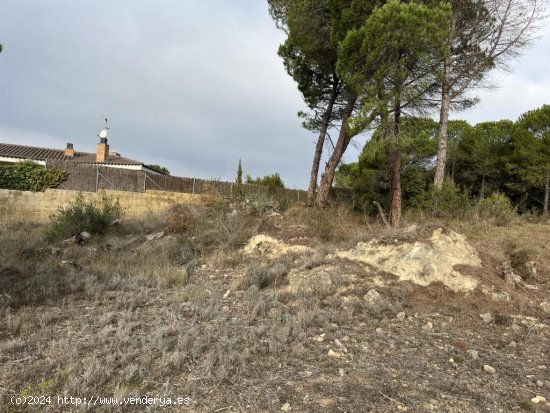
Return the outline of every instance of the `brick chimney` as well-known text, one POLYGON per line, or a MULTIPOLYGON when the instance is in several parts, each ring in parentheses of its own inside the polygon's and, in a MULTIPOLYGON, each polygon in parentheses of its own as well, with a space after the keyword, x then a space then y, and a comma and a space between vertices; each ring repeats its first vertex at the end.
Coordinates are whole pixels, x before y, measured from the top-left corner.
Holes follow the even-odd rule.
POLYGON ((73 157, 75 156, 75 152, 72 143, 67 143, 66 147, 64 151, 64 155, 68 157, 73 157))
POLYGON ((100 138, 100 141, 97 146, 96 158, 96 162, 104 162, 108 161, 109 157, 109 146, 107 142, 107 138, 100 138))

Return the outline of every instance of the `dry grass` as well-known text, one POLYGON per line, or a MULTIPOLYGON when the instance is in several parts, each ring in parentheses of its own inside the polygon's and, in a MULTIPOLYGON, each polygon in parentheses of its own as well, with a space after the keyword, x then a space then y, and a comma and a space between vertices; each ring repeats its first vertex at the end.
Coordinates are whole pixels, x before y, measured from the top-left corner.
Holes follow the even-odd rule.
MULTIPOLYGON (((446 224, 466 234, 481 252, 486 272, 476 274, 482 281, 505 288, 494 265, 521 250, 540 270, 532 282, 541 288, 537 292, 511 291, 512 302, 489 306, 487 296, 478 291, 468 296, 452 293, 443 286, 416 287, 354 263, 330 259, 330 252, 373 237, 411 237, 403 232, 385 233, 381 226, 343 208, 320 212, 309 208, 291 207, 282 217, 272 216, 269 208, 219 204, 219 200, 206 207, 197 205, 172 212, 167 221, 161 216, 146 222, 122 223, 107 235, 82 246, 63 246, 43 241, 41 228, 19 227, 1 231, 0 264, 0 401, 11 412, 35 411, 58 412, 58 405, 37 409, 7 405, 10 395, 113 395, 117 396, 164 395, 191 397, 193 412, 279 411, 286 401, 299 412, 366 411, 397 412, 396 399, 416 411, 480 411, 498 407, 510 412, 531 394, 517 386, 537 391, 533 377, 550 383, 549 372, 536 369, 549 355, 547 330, 517 324, 511 316, 525 313, 544 319, 533 306, 548 295, 550 256, 546 242, 550 237, 549 226, 531 224, 491 227, 490 232, 463 224, 446 224), (265 227, 287 242, 314 245, 315 252, 308 255, 290 255, 270 260, 242 255, 240 247, 248 237, 265 227), (328 264, 340 266, 328 285, 317 283, 295 293, 286 288, 289 271, 318 271, 328 264), (375 287, 386 303, 376 311, 366 305, 363 296, 375 287), (480 360, 472 360, 452 343, 480 351, 480 360), (495 322, 486 326, 478 316, 488 308, 495 313, 495 322), (147 241, 145 236, 168 228, 178 228, 162 238, 147 241), (500 374, 491 377, 482 371, 482 364, 492 364, 500 374), (512 358, 506 343, 513 340, 522 345, 512 358), (374 275, 386 279, 386 288, 373 283, 374 275), (409 321, 395 320, 398 311, 405 311, 409 321), (422 328, 429 320, 435 326, 432 332, 422 328), (457 359, 457 367, 449 367, 449 357, 457 359), (343 277, 343 273, 356 275, 355 282, 343 277)), ((435 224, 419 225, 415 236, 424 237, 435 224)), ((128 411, 118 406, 104 406, 90 411, 117 412, 128 411)))

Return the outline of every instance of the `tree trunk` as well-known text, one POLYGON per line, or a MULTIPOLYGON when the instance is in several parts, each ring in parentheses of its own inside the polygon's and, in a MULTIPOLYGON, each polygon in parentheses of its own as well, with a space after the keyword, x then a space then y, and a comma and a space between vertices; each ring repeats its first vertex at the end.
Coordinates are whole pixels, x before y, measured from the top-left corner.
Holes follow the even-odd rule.
POLYGON ((550 180, 548 177, 545 183, 545 192, 543 210, 543 216, 545 216, 545 218, 548 214, 548 212, 550 193, 550 180))
POLYGON ((338 95, 339 82, 336 76, 334 76, 334 80, 330 98, 328 105, 323 116, 321 128, 315 150, 315 152, 311 170, 310 179, 307 196, 307 205, 311 206, 314 202, 315 194, 317 188, 318 172, 324 144, 332 115, 333 107, 338 95))
POLYGON ((450 95, 451 91, 451 62, 452 40, 456 25, 454 15, 451 21, 451 31, 447 45, 447 52, 444 61, 444 66, 442 84, 442 91, 440 115, 438 133, 438 148, 436 165, 434 181, 434 185, 436 192, 441 190, 444 181, 446 157, 447 151, 447 136, 449 112, 451 97, 450 95))
POLYGON ((317 198, 317 204, 320 208, 324 208, 328 206, 330 192, 334 177, 335 171, 351 139, 351 137, 347 130, 347 122, 353 111, 357 97, 353 96, 348 100, 343 117, 339 137, 333 152, 326 166, 321 179, 319 191, 317 198))
POLYGON ((390 223, 393 228, 398 228, 401 224, 401 177, 400 173, 401 161, 400 133, 401 125, 401 110, 399 97, 397 99, 394 115, 394 137, 395 141, 388 160, 389 166, 390 202, 390 223))

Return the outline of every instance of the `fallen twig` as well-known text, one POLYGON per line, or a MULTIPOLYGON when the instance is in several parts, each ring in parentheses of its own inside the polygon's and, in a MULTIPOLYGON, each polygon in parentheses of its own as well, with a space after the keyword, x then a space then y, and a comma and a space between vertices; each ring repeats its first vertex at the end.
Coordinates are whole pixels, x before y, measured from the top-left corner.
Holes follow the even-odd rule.
POLYGON ((400 401, 392 398, 386 395, 380 391, 377 392, 385 398, 396 403, 407 406, 407 404, 400 401))

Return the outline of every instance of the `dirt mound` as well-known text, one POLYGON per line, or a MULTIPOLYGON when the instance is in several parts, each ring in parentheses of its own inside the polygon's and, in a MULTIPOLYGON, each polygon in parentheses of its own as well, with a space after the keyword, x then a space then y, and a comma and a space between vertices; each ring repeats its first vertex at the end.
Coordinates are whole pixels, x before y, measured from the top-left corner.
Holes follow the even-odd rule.
POLYGON ((243 253, 251 255, 258 255, 265 256, 269 258, 276 258, 291 253, 299 253, 297 254, 312 252, 312 249, 306 246, 298 245, 288 245, 282 241, 266 235, 260 234, 251 238, 247 244, 243 249, 243 253))
POLYGON ((338 251, 335 255, 340 258, 366 263, 380 270, 395 274, 403 280, 408 280, 416 284, 425 286, 437 281, 441 282, 455 291, 472 291, 477 285, 477 280, 462 274, 453 267, 457 265, 465 265, 477 267, 481 267, 481 261, 475 249, 467 242, 465 237, 452 231, 445 233, 440 229, 436 229, 429 239, 412 242, 389 244, 374 240, 367 243, 361 242, 354 248, 348 251, 338 251))

